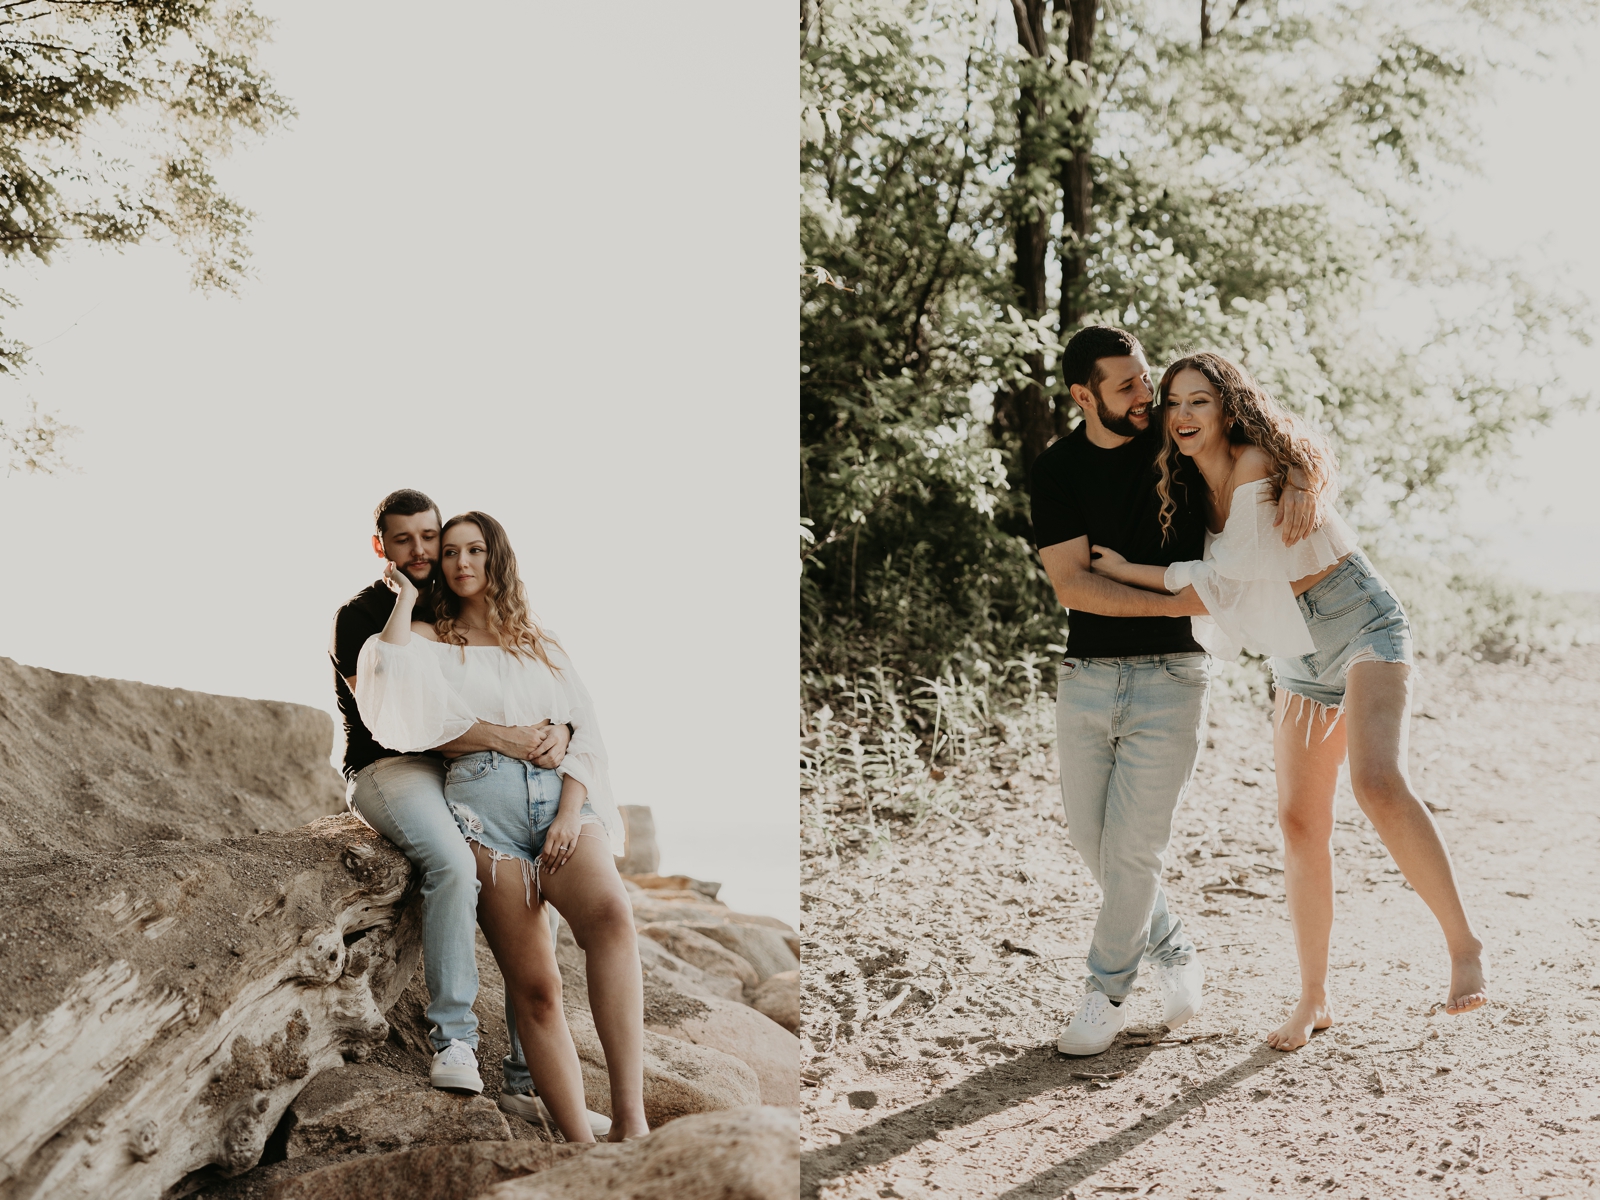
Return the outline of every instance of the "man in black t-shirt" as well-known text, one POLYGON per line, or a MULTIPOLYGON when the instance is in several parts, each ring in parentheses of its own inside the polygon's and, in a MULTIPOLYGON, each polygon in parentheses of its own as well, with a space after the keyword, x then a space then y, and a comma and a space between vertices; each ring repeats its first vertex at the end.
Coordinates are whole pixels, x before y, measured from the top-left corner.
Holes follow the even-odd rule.
MULTIPOLYGON (((434 1054, 430 1080, 436 1088, 477 1093, 483 1091, 475 1054, 479 1036, 473 1008, 478 989, 475 942, 478 883, 476 861, 444 801, 444 757, 491 750, 550 769, 559 765, 571 735, 570 726, 505 727, 479 722, 458 738, 424 754, 399 754, 376 743, 361 718, 354 695, 361 649, 370 637, 380 632, 392 612, 396 596, 381 579, 346 602, 335 615, 330 647, 337 701, 346 735, 343 771, 348 781, 347 802, 354 813, 407 854, 422 874, 423 953, 434 1054)), ((407 572, 423 593, 414 612, 419 620, 431 619, 426 599, 437 558, 442 519, 435 503, 417 490, 403 489, 386 496, 375 512, 374 552, 407 572)), ((505 1009, 512 1054, 503 1061, 505 1083, 499 1102, 504 1110, 537 1122, 543 1115, 525 1064, 508 994, 505 1009)), ((590 1124, 599 1137, 610 1130, 607 1117, 590 1112, 590 1124)))
POLYGON ((1067 652, 1058 674, 1057 725, 1061 785, 1069 836, 1102 889, 1103 899, 1088 957, 1087 993, 1057 1045, 1064 1054, 1091 1055, 1105 1051, 1128 1019, 1127 999, 1144 958, 1155 963, 1169 1029, 1199 1013, 1203 1000, 1203 970, 1180 920, 1169 911, 1159 877, 1175 809, 1191 777, 1204 736, 1211 662, 1192 637, 1189 618, 1205 611, 1189 588, 1175 596, 1128 587, 1090 572, 1090 546, 1107 546, 1132 562, 1164 565, 1203 557, 1205 532, 1204 481, 1187 458, 1180 457, 1173 488, 1176 511, 1165 535, 1160 527, 1155 458, 1162 440, 1148 366, 1137 338, 1123 330, 1100 326, 1078 330, 1065 349, 1058 369, 1084 419, 1078 427, 1044 451, 1032 466, 1030 485, 1035 542, 1060 603, 1070 611, 1067 652))

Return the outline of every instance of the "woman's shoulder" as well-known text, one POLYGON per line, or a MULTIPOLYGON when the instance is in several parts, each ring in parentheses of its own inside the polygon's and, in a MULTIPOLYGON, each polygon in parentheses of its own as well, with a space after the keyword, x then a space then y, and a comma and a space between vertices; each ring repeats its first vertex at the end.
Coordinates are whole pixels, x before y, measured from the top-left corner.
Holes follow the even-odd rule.
POLYGON ((1235 488, 1268 479, 1275 473, 1275 463, 1271 456, 1263 449, 1254 445, 1245 445, 1235 458, 1232 478, 1235 488))
POLYGON ((437 643, 439 638, 434 626, 430 623, 414 620, 411 624, 411 631, 414 635, 422 638, 427 641, 437 643))

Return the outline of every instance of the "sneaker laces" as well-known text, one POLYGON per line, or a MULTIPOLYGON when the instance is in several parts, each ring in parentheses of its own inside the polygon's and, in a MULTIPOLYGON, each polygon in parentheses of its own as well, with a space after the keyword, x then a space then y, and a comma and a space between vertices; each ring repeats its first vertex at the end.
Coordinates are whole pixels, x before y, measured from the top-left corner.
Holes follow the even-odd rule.
POLYGON ((442 1065, 451 1066, 476 1066, 476 1060, 475 1055, 471 1047, 458 1039, 452 1039, 447 1047, 439 1053, 439 1061, 442 1065))
POLYGON ((1103 993, 1096 990, 1088 993, 1079 1011, 1077 1019, 1087 1024, 1095 1024, 1101 1021, 1111 1006, 1108 997, 1103 993))

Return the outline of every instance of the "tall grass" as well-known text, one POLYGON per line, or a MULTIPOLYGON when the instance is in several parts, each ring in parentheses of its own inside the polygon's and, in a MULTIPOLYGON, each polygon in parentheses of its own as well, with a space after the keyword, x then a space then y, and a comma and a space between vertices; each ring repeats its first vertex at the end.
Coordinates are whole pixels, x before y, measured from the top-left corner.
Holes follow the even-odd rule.
MULTIPOLYGON (((805 852, 833 857, 848 847, 874 856, 892 841, 896 827, 937 818, 965 822, 975 789, 1029 764, 1039 771, 1054 742, 1054 665, 1062 648, 1052 645, 1046 655, 1029 651, 996 663, 970 651, 962 668, 927 677, 881 664, 852 675, 808 671, 802 674, 800 779, 805 852)), ((1518 661, 1600 641, 1600 595, 1551 595, 1480 569, 1468 559, 1388 556, 1375 564, 1407 606, 1419 654, 1427 661, 1459 654, 1493 662, 1518 661)), ((1215 691, 1264 708, 1271 704, 1270 673, 1265 660, 1244 656, 1217 669, 1215 691)))
POLYGON ((801 787, 803 838, 811 851, 835 855, 843 844, 857 846, 875 855, 891 840, 896 822, 919 824, 936 815, 961 822, 969 798, 962 785, 972 777, 1031 758, 1053 739, 1053 694, 1044 688, 1048 659, 1029 654, 997 665, 976 659, 973 675, 951 671, 937 677, 909 676, 881 666, 855 676, 804 674, 801 713, 801 787))

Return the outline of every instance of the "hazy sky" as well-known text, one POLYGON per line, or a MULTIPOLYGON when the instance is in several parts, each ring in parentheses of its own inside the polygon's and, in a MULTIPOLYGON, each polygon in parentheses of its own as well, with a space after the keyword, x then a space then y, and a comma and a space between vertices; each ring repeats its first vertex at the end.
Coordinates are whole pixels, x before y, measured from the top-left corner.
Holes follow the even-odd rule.
MULTIPOLYGON (((1565 269, 1570 283, 1584 291, 1600 314, 1600 230, 1594 219, 1594 196, 1600 178, 1588 125, 1600 111, 1600 82, 1591 69, 1600 58, 1600 30, 1591 27, 1555 41, 1564 45, 1543 80, 1503 80, 1496 102, 1486 110, 1483 177, 1466 186, 1444 206, 1446 218, 1467 240, 1498 253, 1520 252, 1555 269, 1565 269)), ((1553 426, 1524 438, 1512 470, 1519 478, 1493 493, 1467 488, 1459 510, 1462 526, 1485 537, 1487 556, 1504 564, 1508 572, 1548 589, 1600 591, 1600 541, 1595 532, 1593 485, 1595 450, 1600 441, 1600 413, 1591 411, 1564 417, 1553 426)), ((1579 391, 1600 393, 1600 352, 1591 347, 1562 364, 1579 391)))
POLYGON ((76 474, 0 478, 5 516, 24 547, 0 592, 0 654, 56 669, 333 708, 327 641, 334 609, 380 573, 369 544, 373 505, 394 487, 420 487, 450 512, 480 507, 507 525, 537 612, 563 640, 595 698, 620 802, 654 807, 665 869, 721 881, 732 905, 797 920, 795 475, 794 80, 762 56, 708 51, 738 38, 771 46, 788 33, 788 11, 748 5, 478 5, 470 23, 420 4, 261 2, 278 24, 269 62, 300 119, 228 164, 228 184, 259 216, 253 241, 258 278, 238 300, 195 296, 178 253, 156 245, 118 256, 85 251, 30 278, 9 270, 3 285, 25 302, 7 328, 38 347, 36 372, 0 393, 8 415, 28 395, 84 431, 69 447, 76 474))

